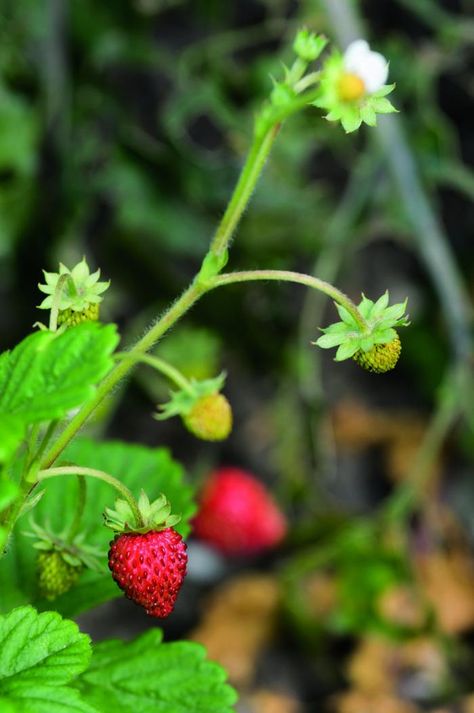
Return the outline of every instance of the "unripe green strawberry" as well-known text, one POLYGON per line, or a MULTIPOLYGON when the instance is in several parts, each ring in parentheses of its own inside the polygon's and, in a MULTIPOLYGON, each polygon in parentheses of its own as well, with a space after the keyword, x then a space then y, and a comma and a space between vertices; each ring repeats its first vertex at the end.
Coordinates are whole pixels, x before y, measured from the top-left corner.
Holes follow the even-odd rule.
POLYGON ((189 412, 183 415, 183 421, 188 430, 198 438, 209 441, 218 441, 226 439, 230 434, 232 427, 232 412, 231 407, 226 397, 219 393, 214 393, 200 398, 195 403, 189 412))
POLYGON ((401 351, 401 343, 398 334, 393 340, 385 344, 376 344, 368 351, 359 350, 352 358, 362 367, 370 372, 379 373, 384 373, 394 368, 399 358, 401 351))
POLYGON ((99 318, 99 304, 90 304, 87 308, 79 311, 74 310, 70 308, 60 311, 58 315, 58 325, 65 325, 69 327, 74 326, 87 321, 97 321, 99 318))
POLYGON ((54 550, 40 552, 37 562, 38 570, 38 584, 41 595, 47 599, 51 600, 70 590, 77 581, 81 573, 82 569, 82 565, 73 565, 67 562, 59 551, 54 550))

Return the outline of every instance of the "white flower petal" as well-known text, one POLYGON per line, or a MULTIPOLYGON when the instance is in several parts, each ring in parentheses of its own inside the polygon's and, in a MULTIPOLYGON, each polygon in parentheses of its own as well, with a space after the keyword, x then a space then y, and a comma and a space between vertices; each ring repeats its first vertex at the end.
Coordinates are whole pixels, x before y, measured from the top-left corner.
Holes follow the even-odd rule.
POLYGON ((344 66, 347 72, 353 73, 362 79, 368 93, 371 94, 377 91, 386 83, 388 76, 388 64, 384 56, 380 53, 371 51, 368 43, 364 40, 358 40, 350 44, 344 55, 344 66))
POLYGON ((385 58, 382 54, 375 52, 370 52, 366 59, 364 67, 359 70, 359 75, 364 82, 368 93, 372 94, 380 89, 385 84, 388 77, 388 64, 385 58))
POLYGON ((353 42, 348 46, 344 54, 344 65, 347 70, 352 71, 353 67, 352 65, 354 64, 358 66, 360 60, 364 61, 365 56, 370 53, 370 49, 368 43, 364 40, 360 39, 353 42))

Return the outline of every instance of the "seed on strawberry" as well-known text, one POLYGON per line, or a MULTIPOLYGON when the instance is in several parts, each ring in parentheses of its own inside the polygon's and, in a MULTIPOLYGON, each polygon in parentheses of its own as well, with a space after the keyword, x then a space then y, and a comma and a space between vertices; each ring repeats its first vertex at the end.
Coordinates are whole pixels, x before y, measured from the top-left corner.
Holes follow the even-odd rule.
POLYGON ((144 533, 124 533, 117 535, 111 544, 108 560, 110 570, 115 581, 128 597, 136 603, 144 607, 148 615, 162 618, 166 617, 172 612, 186 572, 187 561, 186 546, 181 536, 172 527, 159 531, 151 531, 144 533))
POLYGON ((225 554, 237 556, 258 554, 279 544, 286 534, 287 528, 286 518, 264 485, 249 473, 238 468, 221 468, 213 473, 204 487, 200 500, 200 506, 197 516, 193 519, 194 534, 225 554))
POLYGON ((70 590, 76 583, 83 569, 81 565, 78 566, 72 565, 66 561, 60 552, 56 550, 41 551, 37 559, 38 574, 38 584, 41 595, 47 599, 51 600, 70 590))
POLYGON ((232 427, 232 412, 230 404, 226 397, 219 393, 214 393, 199 398, 193 405, 191 409, 187 414, 183 415, 183 421, 188 430, 194 435, 202 440, 213 441, 218 441, 226 439, 230 434, 232 427))

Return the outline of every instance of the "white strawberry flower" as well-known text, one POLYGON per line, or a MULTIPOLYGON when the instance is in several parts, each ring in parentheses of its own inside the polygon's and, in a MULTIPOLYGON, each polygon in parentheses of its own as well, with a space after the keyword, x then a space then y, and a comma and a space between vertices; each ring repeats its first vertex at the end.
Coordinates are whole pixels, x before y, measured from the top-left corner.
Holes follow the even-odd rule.
POLYGON ((343 56, 343 62, 345 71, 362 79, 367 94, 372 94, 378 91, 386 83, 388 76, 388 62, 382 54, 371 50, 368 43, 364 40, 360 39, 351 43, 346 50, 343 56))
POLYGON ((397 111, 386 97, 393 89, 395 85, 387 85, 388 71, 388 63, 385 57, 378 52, 372 51, 365 40, 359 39, 350 44, 344 54, 337 51, 328 57, 322 69, 320 83, 320 96, 314 101, 314 105, 327 110, 326 119, 330 121, 339 121, 347 133, 355 131, 363 122, 370 126, 375 126, 377 114, 390 113, 397 111))

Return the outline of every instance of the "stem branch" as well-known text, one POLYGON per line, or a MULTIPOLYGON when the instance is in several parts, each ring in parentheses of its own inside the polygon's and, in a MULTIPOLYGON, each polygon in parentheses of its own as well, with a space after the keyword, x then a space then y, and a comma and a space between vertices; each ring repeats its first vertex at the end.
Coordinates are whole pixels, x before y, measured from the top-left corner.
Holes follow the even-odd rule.
POLYGON ((349 312, 364 333, 369 329, 366 321, 350 298, 337 288, 330 284, 316 277, 291 271, 281 270, 263 270, 242 271, 240 272, 226 273, 215 277, 211 286, 212 288, 221 286, 231 284, 249 281, 268 280, 292 282, 307 286, 317 290, 325 294, 344 307, 349 312))
MULTIPOLYGON (((190 389, 190 382, 180 371, 164 360, 155 356, 148 354, 139 354, 136 358, 136 362, 147 364, 167 377, 179 388, 186 391, 190 389)), ((114 358, 118 360, 123 359, 130 359, 130 353, 124 352, 119 352, 114 355, 114 358)))
POLYGON ((57 477, 65 475, 70 475, 91 477, 99 479, 107 483, 116 489, 127 500, 136 519, 137 523, 143 523, 135 498, 129 489, 119 480, 113 476, 103 471, 86 467, 70 466, 62 466, 39 471, 38 476, 38 481, 40 482, 53 477, 57 477))

